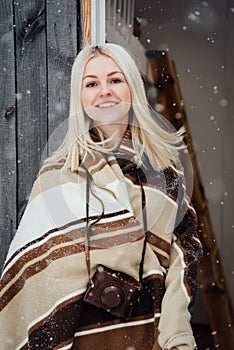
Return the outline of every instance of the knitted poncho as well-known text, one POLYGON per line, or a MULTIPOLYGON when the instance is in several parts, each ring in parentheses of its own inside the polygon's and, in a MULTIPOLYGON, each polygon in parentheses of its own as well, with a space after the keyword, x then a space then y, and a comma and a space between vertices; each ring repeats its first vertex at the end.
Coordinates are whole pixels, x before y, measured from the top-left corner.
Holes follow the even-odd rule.
POLYGON ((16 234, 10 246, 1 281, 0 306, 0 338, 1 350, 51 349, 110 350, 134 350, 169 349, 176 346, 181 350, 192 350, 195 344, 191 329, 189 307, 192 301, 196 285, 196 268, 201 255, 201 246, 196 234, 196 215, 185 193, 182 173, 173 167, 158 172, 153 170, 146 158, 140 170, 141 182, 145 190, 148 228, 146 251, 144 265, 144 288, 129 320, 124 321, 83 301, 83 297, 88 281, 88 276, 84 248, 84 230, 86 218, 86 169, 92 177, 92 190, 90 194, 90 217, 93 221, 100 215, 101 209, 100 198, 104 206, 104 213, 101 219, 94 227, 90 240, 91 275, 99 264, 121 271, 137 279, 144 238, 142 225, 141 196, 140 186, 136 174, 135 154, 129 132, 116 152, 106 155, 94 152, 81 163, 79 171, 73 172, 69 169, 63 169, 64 161, 46 165, 42 168, 34 184, 30 199, 16 234))

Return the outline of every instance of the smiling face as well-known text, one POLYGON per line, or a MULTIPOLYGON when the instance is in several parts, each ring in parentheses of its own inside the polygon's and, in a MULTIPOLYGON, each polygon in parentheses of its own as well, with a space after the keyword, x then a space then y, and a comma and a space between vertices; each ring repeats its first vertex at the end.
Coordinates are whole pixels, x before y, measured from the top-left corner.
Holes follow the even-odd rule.
POLYGON ((86 65, 84 72, 81 93, 81 100, 83 108, 89 117, 93 120, 94 124, 100 128, 106 136, 110 136, 114 130, 113 128, 125 131, 128 123, 128 113, 131 106, 131 93, 127 82, 123 73, 113 60, 113 59, 103 54, 99 54, 96 56, 91 58, 86 65))

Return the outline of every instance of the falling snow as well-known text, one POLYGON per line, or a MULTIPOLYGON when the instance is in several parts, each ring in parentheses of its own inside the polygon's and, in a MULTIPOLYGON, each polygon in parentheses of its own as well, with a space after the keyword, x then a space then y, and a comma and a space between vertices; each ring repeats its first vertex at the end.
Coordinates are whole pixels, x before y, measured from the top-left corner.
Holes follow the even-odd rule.
MULTIPOLYGON (((198 77, 196 64, 204 68, 206 59, 209 63, 210 56, 217 60, 214 71, 223 76, 229 71, 229 65, 221 64, 227 60, 214 56, 219 43, 218 39, 219 31, 216 32, 217 18, 211 1, 200 1, 198 6, 195 0, 196 6, 184 9, 184 16, 180 24, 178 25, 181 37, 188 38, 194 28, 203 40, 199 40, 204 44, 204 50, 196 50, 196 43, 194 40, 194 62, 191 62, 189 54, 185 48, 181 62, 178 60, 174 61, 180 69, 181 82, 185 75, 189 86, 190 91, 185 91, 184 95, 188 95, 191 100, 185 100, 186 107, 189 114, 202 110, 204 101, 210 104, 210 110, 204 110, 203 119, 197 119, 197 123, 192 119, 191 125, 195 124, 195 136, 200 142, 197 124, 204 120, 204 128, 209 127, 207 140, 201 140, 201 147, 199 151, 202 155, 204 164, 209 161, 210 153, 215 158, 220 149, 218 138, 226 137, 226 129, 229 125, 220 123, 221 120, 220 111, 226 116, 228 109, 234 105, 229 96, 225 97, 223 81, 213 79, 209 86, 202 78, 202 73, 198 77), (199 89, 198 96, 193 96, 194 93, 193 86, 194 81, 199 89), (202 93, 206 96, 202 100, 199 99, 202 93), (186 63, 181 70, 181 66, 186 58, 186 63), (208 89, 210 95, 205 95, 208 89), (201 61, 199 64, 200 54, 201 56, 201 61), (216 126, 221 124, 221 128, 216 126), (206 55, 202 56, 203 51, 206 55), (217 105, 219 109, 217 112, 217 105)), ((159 20, 157 24, 152 24, 153 18, 144 18, 143 13, 149 10, 152 10, 150 5, 139 10, 142 15, 138 19, 142 29, 147 26, 150 21, 153 29, 158 31, 158 36, 156 48, 161 50, 168 51, 169 49, 173 58, 177 58, 177 50, 173 51, 173 45, 162 35, 170 28, 170 33, 174 33, 168 25, 174 26, 177 20, 176 13, 176 9, 171 9, 171 13, 167 17, 166 24, 159 20)), ((225 210, 228 202, 232 195, 232 190, 224 191, 225 185, 223 179, 217 179, 209 177, 206 183, 206 187, 209 199, 219 205, 225 210)), ((62 116, 67 107, 64 101, 60 100, 60 102, 53 105, 53 110, 50 115, 50 121, 62 116)), ((146 32, 144 40, 145 47, 150 47, 154 45, 154 30, 146 32)), ((28 101, 32 91, 28 89, 15 93, 16 103, 20 104, 20 102, 25 96, 25 90, 28 101)), ((6 157, 9 161, 15 159, 15 153, 13 148, 4 153, 6 157)), ((160 114, 165 110, 165 106, 159 103, 155 103, 155 108, 160 114)), ((163 6, 163 1, 157 1, 161 7, 159 11, 163 16, 166 16, 166 10, 163 6)), ((233 17, 234 11, 234 7, 229 7, 224 15, 233 17)), ((178 121, 184 116, 179 112, 174 115, 178 121)), ((59 73, 56 77, 57 81, 64 78, 63 74, 59 73)), ((234 224, 227 223, 228 230, 234 229, 234 224)), ((5 37, 7 41, 12 34, 11 30, 5 37)), ((211 332, 212 336, 218 335, 217 329, 211 332)), ((24 134, 18 134, 20 141, 24 138, 24 134)), ((136 350, 132 345, 125 350, 136 350)), ((57 9, 57 14, 63 13, 61 8, 57 9)), ((2 66, 2 71, 6 74, 7 68, 2 66)), ((117 9, 118 19, 122 9, 117 9)), ((118 22, 117 27, 122 28, 122 22, 118 22)), ((15 171, 9 171, 9 176, 15 173, 15 171)), ((234 270, 228 273, 234 277, 234 270)), ((20 2, 14 2, 15 6, 19 6, 20 2)), ((8 338, 8 343, 12 344, 12 339, 8 338)), ((19 159, 17 161, 19 165, 23 161, 19 159)), ((219 348, 220 344, 215 344, 215 348, 219 348)), ((207 79, 209 79, 209 71, 207 71, 207 79)), ((132 29, 132 23, 127 26, 132 29)), ((215 164, 210 164, 211 170, 215 164)), ((57 2, 57 6, 61 6, 60 2, 57 2)), ((215 263, 220 264, 219 259, 215 263)), ((211 284, 215 287, 215 281, 211 284)), ((231 324, 225 325, 230 328, 231 324)), ((230 113, 229 117, 234 119, 230 113)), ((226 122, 224 117, 222 123, 226 122)), ((6 52, 11 52, 10 48, 6 52)), ((30 66, 26 68, 30 71, 30 66)), ((181 87, 183 92, 184 86, 181 87)), ((32 122, 36 122, 35 118, 32 122)), ((36 150, 40 151, 40 147, 36 150)), ((28 153, 25 157, 29 157, 28 153)), ((200 288, 204 288, 201 284, 200 288)), ((52 336, 49 340, 53 340, 52 336)))
POLYGON ((221 107, 227 107, 228 105, 228 101, 224 98, 220 100, 220 103, 221 107))
POLYGON ((22 99, 22 93, 16 93, 16 98, 18 101, 22 99))

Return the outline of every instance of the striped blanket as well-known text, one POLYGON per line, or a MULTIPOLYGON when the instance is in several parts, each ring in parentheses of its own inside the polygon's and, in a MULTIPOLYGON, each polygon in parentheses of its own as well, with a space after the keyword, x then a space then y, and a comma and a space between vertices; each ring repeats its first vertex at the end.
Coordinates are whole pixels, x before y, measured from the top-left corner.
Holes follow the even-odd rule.
POLYGON ((192 350, 195 344, 191 329, 189 308, 192 302, 196 284, 196 268, 201 255, 201 246, 196 234, 196 215, 184 192, 183 175, 172 167, 158 172, 154 171, 146 160, 140 171, 141 181, 145 189, 148 227, 146 254, 144 264, 144 287, 141 293, 140 302, 135 305, 130 319, 124 321, 83 301, 88 279, 84 248, 84 233, 86 217, 86 168, 92 177, 90 200, 90 219, 94 220, 101 215, 100 197, 104 206, 104 214, 101 219, 94 227, 90 240, 91 275, 99 263, 113 269, 121 271, 137 279, 144 238, 141 207, 141 192, 136 173, 135 155, 130 136, 126 136, 117 151, 107 155, 95 152, 82 163, 78 172, 63 168, 63 161, 43 166, 34 184, 28 204, 16 234, 10 246, 1 281, 0 304, 0 338, 1 350, 51 349, 146 350, 169 349, 175 345, 181 350, 192 350))

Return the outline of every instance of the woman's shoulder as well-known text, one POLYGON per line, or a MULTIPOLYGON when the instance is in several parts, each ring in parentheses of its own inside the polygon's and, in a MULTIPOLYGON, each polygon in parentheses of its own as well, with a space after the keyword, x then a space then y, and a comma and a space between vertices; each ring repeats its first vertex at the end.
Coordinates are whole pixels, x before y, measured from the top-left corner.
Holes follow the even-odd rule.
POLYGON ((65 166, 66 160, 65 158, 62 158, 53 162, 49 161, 44 162, 39 171, 35 181, 33 185, 29 201, 33 200, 37 196, 42 194, 42 193, 53 189, 60 188, 64 186, 69 183, 76 183, 82 180, 85 175, 85 171, 82 171, 82 169, 78 169, 80 170, 75 172, 69 168, 65 166))
POLYGON ((59 171, 64 167, 66 160, 65 158, 62 158, 55 161, 52 161, 48 160, 43 163, 38 173, 37 178, 44 175, 45 174, 49 174, 55 171, 59 171))

